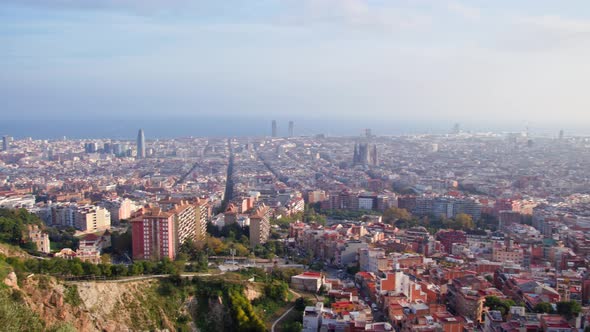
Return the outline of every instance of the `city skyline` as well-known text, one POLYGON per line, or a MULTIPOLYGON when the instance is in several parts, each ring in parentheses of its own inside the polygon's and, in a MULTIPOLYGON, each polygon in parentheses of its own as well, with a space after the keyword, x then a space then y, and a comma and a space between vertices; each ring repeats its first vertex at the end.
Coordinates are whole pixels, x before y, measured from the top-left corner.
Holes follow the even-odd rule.
POLYGON ((590 2, 586 0, 245 0, 0 0, 0 281, 0 330, 12 331, 393 332, 590 332, 590 101, 586 90, 590 83, 590 2))
MULTIPOLYGON (((80 119, 33 119, 13 123, 6 121, 0 122, 0 136, 9 136, 18 139, 30 137, 37 139, 60 139, 64 137, 71 139, 106 139, 137 140, 137 118, 128 118, 113 122, 111 119, 95 119, 92 127, 85 127, 86 120, 80 119)), ((272 136, 272 118, 223 117, 205 118, 168 118, 159 120, 154 118, 142 121, 142 128, 150 133, 149 139, 166 139, 180 137, 259 137, 272 136)), ((454 126, 458 123, 452 121, 428 125, 418 122, 395 122, 389 123, 366 121, 351 123, 342 122, 337 119, 324 119, 331 124, 327 127, 322 121, 315 119, 306 119, 302 118, 295 121, 294 136, 303 136, 325 135, 331 137, 346 137, 365 136, 367 127, 377 136, 430 135, 442 135, 454 132, 454 126)), ((496 134, 519 133, 528 133, 534 137, 558 138, 562 130, 565 136, 590 136, 590 127, 581 125, 576 127, 562 127, 555 125, 538 126, 525 123, 521 124, 499 126, 461 122, 461 131, 468 133, 491 133, 496 134)), ((285 117, 277 120, 277 137, 289 137, 289 123, 293 117, 285 117)))
POLYGON ((225 118, 240 117, 266 119, 282 117, 323 122, 337 117, 342 127, 364 122, 391 124, 412 122, 417 132, 460 122, 495 127, 557 127, 570 132, 589 127, 588 104, 584 87, 589 84, 585 60, 589 52, 590 18, 582 13, 590 6, 584 1, 573 1, 567 8, 550 1, 499 1, 489 4, 482 1, 400 1, 328 0, 237 2, 231 5, 210 2, 162 1, 86 1, 83 5, 68 1, 11 1, 3 2, 0 27, 5 32, 0 38, 7 51, 0 61, 0 96, 5 103, 2 112, 7 126, 17 125, 23 118, 57 122, 79 117, 78 125, 91 118, 85 113, 98 114, 103 118, 153 119, 156 123, 168 118, 225 118))

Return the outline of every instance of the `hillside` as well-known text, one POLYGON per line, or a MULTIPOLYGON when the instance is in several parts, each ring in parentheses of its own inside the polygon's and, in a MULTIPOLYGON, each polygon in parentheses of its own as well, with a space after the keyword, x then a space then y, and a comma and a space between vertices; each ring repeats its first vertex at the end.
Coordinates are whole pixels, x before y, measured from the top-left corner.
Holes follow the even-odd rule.
POLYGON ((197 326, 201 331, 265 331, 264 322, 258 313, 259 309, 251 305, 252 301, 265 298, 260 284, 245 282, 240 275, 227 275, 222 277, 202 278, 188 278, 174 277, 136 281, 96 282, 65 282, 50 276, 40 275, 17 276, 12 267, 3 260, 0 260, 0 276, 4 281, 0 286, 0 323, 4 320, 10 321, 11 331, 169 331, 196 331, 197 326))
MULTIPOLYGON (((65 283, 44 275, 37 275, 19 280, 13 272, 9 272, 1 290, 3 303, 7 306, 19 306, 24 312, 29 312, 30 322, 16 319, 14 331, 84 331, 159 330, 166 329, 171 331, 180 330, 189 330, 190 316, 183 314, 184 302, 190 303, 190 298, 184 299, 180 294, 164 297, 157 292, 165 281, 153 280, 118 283, 101 283, 95 282, 73 283, 65 283)), ((0 316, 10 316, 0 306, 0 316)))
POLYGON ((265 331, 281 312, 291 305, 292 297, 288 290, 288 282, 291 276, 300 272, 295 269, 275 269, 270 272, 254 268, 234 273, 206 274, 199 275, 191 274, 181 275, 185 263, 166 260, 158 262, 136 262, 131 266, 103 263, 97 265, 75 259, 34 257, 26 251, 34 252, 21 235, 23 229, 27 224, 39 222, 36 218, 25 211, 12 211, 0 210, 0 325, 11 331, 194 331, 265 331), (68 281, 81 276, 104 277, 102 281, 68 281))

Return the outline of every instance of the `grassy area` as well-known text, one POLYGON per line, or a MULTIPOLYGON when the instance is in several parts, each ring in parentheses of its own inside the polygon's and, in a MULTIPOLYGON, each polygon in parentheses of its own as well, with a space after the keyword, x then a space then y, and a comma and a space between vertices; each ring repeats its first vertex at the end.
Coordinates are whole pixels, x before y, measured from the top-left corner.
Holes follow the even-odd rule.
POLYGON ((179 331, 189 331, 189 325, 190 317, 188 317, 180 311, 186 299, 193 294, 193 286, 185 279, 180 279, 169 278, 162 279, 149 290, 146 294, 147 300, 144 304, 148 310, 151 320, 159 325, 159 329, 167 328, 166 323, 173 325, 179 331), (169 322, 163 320, 162 314, 169 318, 169 322))
POLYGON ((295 309, 285 316, 281 322, 276 326, 275 331, 280 332, 282 332, 286 330, 290 326, 294 323, 297 322, 301 323, 303 318, 303 313, 302 312, 295 309))
POLYGON ((82 300, 79 295, 77 286, 75 285, 65 285, 64 298, 65 301, 73 306, 79 306, 82 304, 82 300))
MULTIPOLYGON (((260 315, 260 317, 263 317, 265 325, 269 332, 271 328, 273 323, 290 308, 294 305, 291 303, 284 303, 280 306, 274 307, 272 313, 267 312, 263 313, 265 315, 260 315)), ((255 306, 255 310, 259 309, 260 308, 255 306)))
POLYGON ((3 281, 7 276, 13 269, 12 268, 8 263, 3 260, 0 260, 0 282, 4 285, 3 281))

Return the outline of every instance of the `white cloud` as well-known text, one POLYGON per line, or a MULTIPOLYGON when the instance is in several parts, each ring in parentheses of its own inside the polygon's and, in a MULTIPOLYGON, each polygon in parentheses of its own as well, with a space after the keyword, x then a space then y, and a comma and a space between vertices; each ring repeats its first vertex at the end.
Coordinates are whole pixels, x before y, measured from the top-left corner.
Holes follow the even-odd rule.
POLYGON ((461 16, 466 19, 476 21, 480 19, 481 17, 481 13, 480 9, 474 7, 470 7, 456 1, 452 1, 447 4, 447 6, 448 10, 452 12, 461 16))
POLYGON ((395 31, 426 27, 431 25, 431 17, 425 13, 389 4, 375 4, 365 0, 282 0, 283 4, 288 4, 293 10, 285 20, 303 25, 342 25, 354 28, 370 28, 388 31, 395 31))
POLYGON ((523 16, 514 18, 515 23, 532 27, 542 32, 551 33, 557 33, 567 35, 576 34, 580 33, 585 34, 590 33, 590 21, 586 20, 580 20, 565 18, 558 16, 523 16))
POLYGON ((572 49, 583 49, 590 52, 590 20, 581 20, 548 15, 546 16, 510 16, 507 21, 507 29, 501 42, 501 47, 516 51, 525 51, 544 52, 548 51, 557 52, 566 52, 570 55, 573 55, 572 49))

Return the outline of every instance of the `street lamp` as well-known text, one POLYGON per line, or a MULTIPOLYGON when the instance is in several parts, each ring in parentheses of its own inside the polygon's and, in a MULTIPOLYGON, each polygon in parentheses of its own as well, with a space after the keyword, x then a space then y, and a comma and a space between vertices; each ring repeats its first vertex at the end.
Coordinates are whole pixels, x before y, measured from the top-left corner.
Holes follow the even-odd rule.
POLYGON ((236 249, 232 249, 234 248, 230 249, 230 253, 232 256, 232 265, 235 265, 235 259, 236 249))

